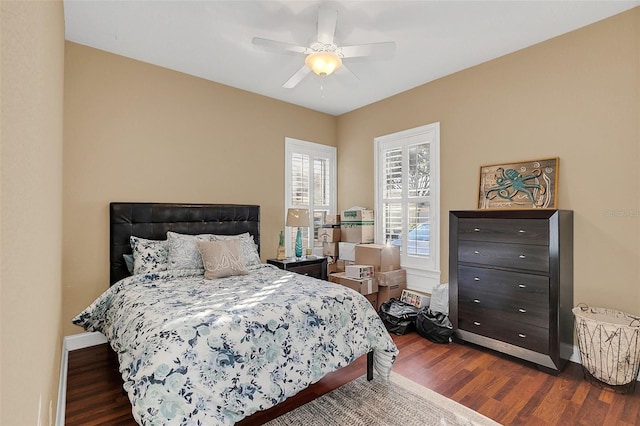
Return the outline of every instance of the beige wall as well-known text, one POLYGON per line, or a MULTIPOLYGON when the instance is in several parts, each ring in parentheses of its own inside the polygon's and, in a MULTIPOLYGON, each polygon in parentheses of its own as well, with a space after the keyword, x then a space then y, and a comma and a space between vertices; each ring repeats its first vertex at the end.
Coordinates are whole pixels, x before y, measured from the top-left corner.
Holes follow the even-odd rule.
POLYGON ((69 321, 108 287, 108 206, 111 201, 186 202, 259 204, 261 208, 261 258, 275 257, 279 233, 284 227, 284 138, 289 137, 335 146, 336 117, 331 116, 73 43, 67 41, 65 55, 64 233, 63 274, 64 289, 63 322, 66 335, 81 331, 69 321))
POLYGON ((640 305, 639 266, 640 174, 637 166, 640 155, 640 8, 629 12, 439 80, 337 118, 68 42, 65 61, 64 223, 63 272, 64 294, 63 321, 65 335, 82 331, 67 322, 108 286, 108 202, 113 201, 153 201, 255 203, 262 206, 262 258, 273 256, 283 221, 283 142, 285 136, 338 146, 339 208, 373 205, 373 137, 437 121, 441 122, 442 238, 442 282, 448 281, 448 209, 475 209, 480 164, 560 156, 559 207, 575 210, 575 301, 637 312, 640 305))
POLYGON ((61 323, 62 161, 63 68, 64 30, 63 6, 61 1, 2 1, 0 5, 1 49, 1 112, 0 116, 1 170, 0 204, 1 232, 0 326, 1 372, 0 425, 25 425, 48 424, 55 416, 62 336, 61 323))
POLYGON ((441 260, 442 282, 448 281, 448 211, 454 209, 474 209, 477 205, 478 176, 480 165, 559 156, 559 208, 574 210, 575 252, 575 301, 640 313, 640 167, 640 7, 631 11, 425 85, 342 116, 338 120, 338 145, 339 207, 344 208, 352 205, 373 206, 373 137, 435 122, 441 123, 441 260))

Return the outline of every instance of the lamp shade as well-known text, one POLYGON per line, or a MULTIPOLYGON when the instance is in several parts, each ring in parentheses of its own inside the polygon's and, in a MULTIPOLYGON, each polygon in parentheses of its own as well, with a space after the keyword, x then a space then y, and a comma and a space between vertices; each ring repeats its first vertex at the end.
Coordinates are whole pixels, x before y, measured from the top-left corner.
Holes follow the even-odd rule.
POLYGON ((310 225, 309 216, 309 210, 307 209, 290 208, 287 213, 286 226, 295 227, 307 227, 310 225))
POLYGON ((308 55, 305 60, 305 64, 315 72, 318 76, 328 76, 342 65, 342 60, 338 55, 332 52, 324 52, 315 52, 308 55))

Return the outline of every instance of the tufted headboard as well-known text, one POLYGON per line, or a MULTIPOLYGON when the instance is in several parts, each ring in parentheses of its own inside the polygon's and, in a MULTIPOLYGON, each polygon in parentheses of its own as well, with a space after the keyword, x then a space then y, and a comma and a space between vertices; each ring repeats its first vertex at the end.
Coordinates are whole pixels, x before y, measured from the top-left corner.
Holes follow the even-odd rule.
POLYGON ((130 239, 132 235, 148 239, 165 240, 167 231, 171 231, 185 234, 204 234, 233 235, 248 232, 252 235, 258 247, 260 246, 260 206, 256 205, 156 203, 138 203, 114 202, 110 205, 110 285, 130 275, 127 269, 122 254, 131 254, 130 239))

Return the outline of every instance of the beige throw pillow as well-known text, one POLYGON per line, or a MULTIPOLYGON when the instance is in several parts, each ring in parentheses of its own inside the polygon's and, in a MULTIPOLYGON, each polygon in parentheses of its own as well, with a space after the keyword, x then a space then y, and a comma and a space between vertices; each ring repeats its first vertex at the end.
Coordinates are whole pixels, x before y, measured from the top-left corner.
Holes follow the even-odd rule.
POLYGON ((212 241, 208 242, 198 241, 196 243, 201 255, 205 271, 205 279, 210 279, 221 278, 236 275, 244 275, 248 274, 248 270, 241 258, 241 243, 239 239, 233 240, 212 241))

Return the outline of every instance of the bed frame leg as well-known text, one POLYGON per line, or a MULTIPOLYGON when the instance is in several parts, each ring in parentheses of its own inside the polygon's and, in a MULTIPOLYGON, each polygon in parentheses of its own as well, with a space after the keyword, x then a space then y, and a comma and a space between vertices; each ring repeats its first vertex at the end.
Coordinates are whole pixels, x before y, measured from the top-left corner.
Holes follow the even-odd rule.
POLYGON ((373 379, 373 351, 371 351, 367 353, 367 380, 370 381, 373 379))

